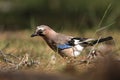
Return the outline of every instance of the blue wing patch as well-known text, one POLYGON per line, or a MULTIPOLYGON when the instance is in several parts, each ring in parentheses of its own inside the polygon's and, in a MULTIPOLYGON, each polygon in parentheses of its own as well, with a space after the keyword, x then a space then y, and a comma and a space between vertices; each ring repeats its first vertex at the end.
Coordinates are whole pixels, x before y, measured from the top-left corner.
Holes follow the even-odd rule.
POLYGON ((65 49, 73 47, 72 46, 68 44, 61 44, 56 47, 59 49, 63 49, 61 50, 65 49))

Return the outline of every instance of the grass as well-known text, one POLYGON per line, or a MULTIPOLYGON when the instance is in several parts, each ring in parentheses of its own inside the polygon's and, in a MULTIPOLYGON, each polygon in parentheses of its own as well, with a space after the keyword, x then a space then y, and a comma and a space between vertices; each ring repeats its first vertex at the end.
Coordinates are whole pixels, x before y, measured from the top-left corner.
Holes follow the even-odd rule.
MULTIPOLYGON (((52 70, 49 70, 49 68, 54 69, 51 67, 55 67, 54 68, 57 69, 62 65, 56 67, 54 66, 51 66, 49 63, 51 59, 52 55, 54 55, 54 53, 46 44, 42 39, 38 37, 34 38, 32 38, 29 36, 33 33, 30 31, 17 31, 15 32, 7 32, 1 33, 0 42, 0 46, 1 44, 0 49, 6 54, 11 54, 19 57, 23 57, 25 54, 29 54, 29 60, 35 60, 40 63, 40 67, 34 67, 33 70, 36 71, 34 70, 43 71, 44 71, 44 70, 48 72, 52 70), (36 69, 34 68, 39 68, 38 69, 36 70, 36 69), (38 70, 39 69, 41 70, 39 70, 38 70)), ((61 60, 65 61, 58 55, 57 55, 60 59, 57 59, 57 61, 62 62, 58 60, 62 59, 61 60)), ((31 67, 27 67, 28 69, 28 70, 32 68, 31 67)), ((24 69, 27 70, 26 68, 24 69)), ((56 63, 55 65, 57 65, 56 63)))
MULTIPOLYGON (((100 72, 100 68, 101 70, 105 68, 106 70, 111 71, 107 69, 106 69, 107 67, 103 66, 105 67, 102 66, 102 69, 101 69, 101 65, 106 65, 110 62, 107 60, 106 60, 107 58, 101 62, 88 64, 67 64, 65 60, 59 55, 52 51, 47 45, 41 37, 39 37, 31 38, 30 36, 33 32, 34 31, 24 30, 22 31, 17 31, 11 32, 13 31, 8 31, 1 33, 0 34, 0 48, 6 56, 7 59, 15 63, 15 65, 12 64, 4 60, 0 53, 0 72, 9 72, 7 71, 14 72, 19 71, 19 72, 36 73, 36 72, 41 74, 42 73, 52 74, 56 75, 57 74, 68 75, 77 76, 81 78, 82 77, 87 78, 84 76, 88 76, 88 78, 92 78, 93 75, 99 75, 99 72, 103 74, 105 73, 103 72, 100 72), (21 65, 17 67, 16 67, 19 63, 21 65), (26 59, 26 54, 28 54, 27 58, 26 59), (89 75, 86 74, 91 74, 91 76, 89 75), (53 57, 55 56, 56 58, 53 57), (92 69, 92 73, 91 71, 92 69), (94 71, 95 70, 97 71, 94 71)), ((120 56, 120 49, 119 51, 120 46, 120 42, 119 44, 120 38, 119 34, 120 35, 119 31, 113 31, 103 30, 93 38, 98 38, 97 35, 102 35, 102 37, 111 36, 114 38, 115 44, 113 53, 118 60, 120 56)), ((72 34, 71 31, 67 31, 63 30, 62 33, 74 36, 86 37, 90 38, 93 37, 95 31, 91 30, 87 30, 87 31, 83 33, 75 32, 75 34, 72 34)), ((84 54, 75 59, 79 61, 85 57, 86 57, 86 53, 84 54)), ((90 79, 93 80, 97 80, 95 79, 90 79)), ((14 74, 15 75, 10 75, 12 76, 16 75, 14 74)), ((18 75, 21 76, 22 74, 18 75)), ((108 52, 107 54, 109 54, 108 52)), ((61 78, 63 78, 62 76, 61 78)), ((84 80, 86 80, 85 78, 84 80)), ((6 77, 6 74, 5 75, 6 77)))
MULTIPOLYGON (((38 37, 32 38, 29 36, 34 32, 25 30, 23 31, 8 32, 0 33, 0 46, 1 44, 0 49, 6 54, 11 54, 19 57, 23 57, 26 54, 30 55, 29 56, 29 61, 36 61, 40 63, 41 64, 37 66, 37 67, 33 65, 34 66, 28 67, 24 67, 19 70, 30 70, 28 69, 36 71, 53 72, 60 72, 66 65, 66 63, 64 59, 60 56, 51 50, 47 45, 42 38, 38 37), (52 64, 52 56, 55 55, 56 57, 56 63, 54 64, 52 64)), ((103 34, 102 37, 109 36, 109 35, 113 36, 113 37, 115 41, 116 45, 115 47, 118 48, 120 47, 120 42, 119 44, 120 39, 119 37, 120 33, 117 31, 112 31, 114 32, 109 31, 107 32, 102 33, 104 32, 100 33, 103 34)), ((90 37, 95 33, 92 31, 86 31, 86 32, 80 35, 77 32, 73 35, 74 34, 69 34, 69 35, 86 37, 90 37)), ((68 34, 69 32, 62 31, 64 32, 62 33, 68 34)))

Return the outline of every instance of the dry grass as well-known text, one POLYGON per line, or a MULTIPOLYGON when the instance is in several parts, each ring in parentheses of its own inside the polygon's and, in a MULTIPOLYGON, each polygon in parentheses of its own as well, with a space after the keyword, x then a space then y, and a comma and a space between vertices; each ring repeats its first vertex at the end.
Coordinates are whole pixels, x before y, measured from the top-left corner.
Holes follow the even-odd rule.
MULTIPOLYGON (((0 54, 0 71, 3 72, 9 72, 7 71, 14 72, 18 71, 27 72, 43 73, 52 74, 50 73, 56 74, 60 74, 62 73, 71 75, 72 73, 72 76, 81 76, 81 73, 84 77, 83 73, 84 74, 86 75, 90 70, 97 69, 98 66, 95 64, 100 65, 99 63, 83 64, 66 64, 66 61, 57 54, 50 49, 43 40, 39 37, 31 38, 30 36, 32 32, 30 31, 16 31, 14 32, 8 32, 0 33, 0 49, 5 56, 4 56, 0 54), (7 59, 9 60, 6 60, 7 59)), ((109 31, 107 32, 105 31, 98 34, 102 34, 102 38, 103 37, 110 35, 113 36, 115 43, 116 44, 114 50, 115 57, 119 58, 120 56, 120 50, 119 52, 120 45, 119 40, 120 42, 120 35, 119 31, 109 31)), ((93 37, 94 32, 92 31, 88 31, 84 33, 79 35, 80 34, 76 32, 74 35, 68 32, 62 32, 68 34, 75 36, 89 37, 93 37)), ((81 54, 83 55, 76 59, 78 61, 86 56, 85 54, 81 54)), ((104 65, 104 61, 103 60, 102 65, 104 65)), ((13 79, 16 80, 17 78, 13 79)), ((13 74, 10 75, 13 76, 13 74)), ((70 80, 69 77, 68 80, 70 80)), ((90 79, 92 79, 91 77, 90 79)), ((87 80, 86 78, 85 80, 87 80)), ((97 39, 97 36, 96 37, 97 39)))

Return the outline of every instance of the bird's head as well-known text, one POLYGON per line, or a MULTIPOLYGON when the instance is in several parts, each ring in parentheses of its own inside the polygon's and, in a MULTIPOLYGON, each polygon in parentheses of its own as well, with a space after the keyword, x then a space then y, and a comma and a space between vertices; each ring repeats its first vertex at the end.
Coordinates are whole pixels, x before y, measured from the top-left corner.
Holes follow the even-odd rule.
POLYGON ((31 37, 40 36, 44 36, 48 33, 47 32, 50 28, 48 26, 44 25, 40 25, 39 27, 38 25, 35 31, 31 36, 31 37))

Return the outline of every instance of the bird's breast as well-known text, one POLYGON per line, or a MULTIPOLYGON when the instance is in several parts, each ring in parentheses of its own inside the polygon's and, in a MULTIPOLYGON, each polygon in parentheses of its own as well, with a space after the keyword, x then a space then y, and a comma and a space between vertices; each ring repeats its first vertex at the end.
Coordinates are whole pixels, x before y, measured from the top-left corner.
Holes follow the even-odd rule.
POLYGON ((56 43, 50 39, 44 38, 44 39, 50 48, 54 50, 55 52, 57 50, 56 43))

